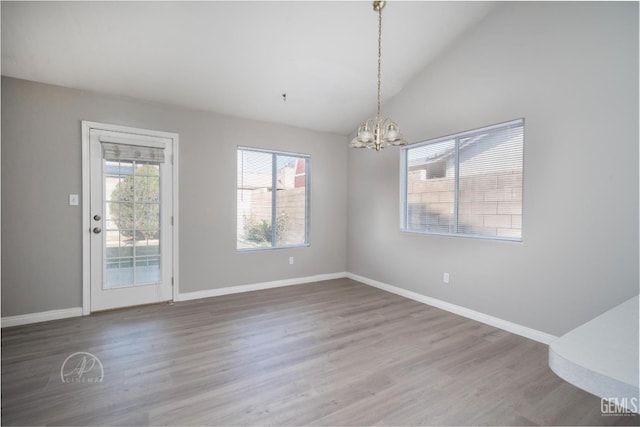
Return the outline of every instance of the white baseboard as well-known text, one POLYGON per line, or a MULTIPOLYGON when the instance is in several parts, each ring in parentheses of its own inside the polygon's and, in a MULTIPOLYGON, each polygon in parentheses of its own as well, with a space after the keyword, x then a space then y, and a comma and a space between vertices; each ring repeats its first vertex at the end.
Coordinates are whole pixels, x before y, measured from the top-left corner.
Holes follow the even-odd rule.
MULTIPOLYGON (((547 345, 558 337, 537 330, 444 301, 358 275, 346 272, 340 272, 266 282, 183 293, 179 293, 177 301, 184 301, 230 294, 281 287, 342 278, 346 277, 357 281, 419 302, 445 310, 455 314, 475 320, 536 341, 547 345)), ((8 327, 67 318, 80 316, 84 315, 81 307, 70 308, 15 316, 3 317, 1 321, 1 327, 8 327)))
POLYGON ((62 319, 66 318, 82 316, 83 312, 82 307, 75 307, 73 308, 62 309, 21 315, 2 317, 1 322, 1 326, 2 328, 49 321, 62 319))
POLYGON ((183 293, 179 293, 177 301, 184 301, 203 298, 260 290, 308 283, 343 278, 347 277, 348 273, 344 272, 338 273, 323 274, 311 276, 258 283, 254 284, 241 285, 183 293))
POLYGON ((448 311, 452 313, 478 321, 504 330, 547 345, 558 337, 543 332, 476 311, 444 301, 391 285, 351 273, 347 273, 346 277, 383 290, 417 301, 432 306, 448 311))

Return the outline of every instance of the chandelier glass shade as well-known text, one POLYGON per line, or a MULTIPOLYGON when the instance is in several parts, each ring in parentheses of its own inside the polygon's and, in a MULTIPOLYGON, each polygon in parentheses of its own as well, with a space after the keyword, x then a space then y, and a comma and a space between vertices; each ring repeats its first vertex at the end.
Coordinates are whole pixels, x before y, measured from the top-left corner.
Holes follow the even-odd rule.
POLYGON ((388 146, 399 146, 406 145, 406 141, 401 133, 398 125, 392 120, 388 118, 382 118, 381 113, 381 45, 382 23, 382 10, 387 2, 384 1, 373 1, 373 10, 378 12, 378 62, 377 85, 377 114, 375 118, 369 119, 358 128, 356 135, 350 143, 350 147, 355 148, 369 148, 378 151, 388 146))

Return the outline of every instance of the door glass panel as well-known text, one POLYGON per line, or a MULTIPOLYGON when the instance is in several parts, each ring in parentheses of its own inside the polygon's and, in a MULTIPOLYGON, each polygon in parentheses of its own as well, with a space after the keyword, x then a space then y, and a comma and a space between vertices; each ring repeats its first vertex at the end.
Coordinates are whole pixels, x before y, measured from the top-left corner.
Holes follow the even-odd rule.
POLYGON ((160 271, 159 229, 153 233, 146 230, 143 232, 139 232, 138 236, 134 242, 135 247, 136 261, 135 284, 150 283, 157 283, 160 279, 160 271))
POLYGON ((105 288, 113 288, 118 287, 131 286, 133 279, 133 275, 134 271, 132 266, 133 264, 133 257, 128 258, 123 258, 107 259, 105 264, 106 266, 106 279, 105 288))
POLYGON ((159 163, 145 162, 136 162, 136 166, 135 173, 137 175, 154 176, 158 177, 160 173, 159 172, 159 163))
POLYGON ((106 212, 104 237, 105 251, 105 271, 103 289, 131 286, 143 284, 157 283, 161 282, 160 225, 160 164, 151 162, 123 161, 103 160, 104 164, 105 214, 106 212))

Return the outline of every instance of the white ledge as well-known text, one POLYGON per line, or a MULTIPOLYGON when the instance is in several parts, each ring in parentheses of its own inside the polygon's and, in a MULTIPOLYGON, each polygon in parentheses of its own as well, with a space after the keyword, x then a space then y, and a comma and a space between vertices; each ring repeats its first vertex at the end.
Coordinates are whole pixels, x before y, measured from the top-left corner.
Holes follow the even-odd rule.
POLYGON ((638 412, 639 396, 639 297, 636 296, 573 330, 552 342, 549 348, 549 366, 559 376, 568 382, 599 397, 613 401, 631 411, 638 412))

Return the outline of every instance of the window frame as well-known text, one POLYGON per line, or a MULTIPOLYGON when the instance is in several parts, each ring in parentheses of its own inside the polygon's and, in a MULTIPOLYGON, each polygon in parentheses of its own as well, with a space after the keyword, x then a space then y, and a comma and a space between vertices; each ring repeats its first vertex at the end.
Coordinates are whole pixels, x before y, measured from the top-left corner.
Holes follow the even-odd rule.
POLYGON ((522 143, 522 166, 521 170, 522 194, 521 202, 522 206, 520 214, 524 220, 524 191, 525 137, 524 133, 525 127, 525 118, 516 119, 483 127, 435 138, 400 147, 400 229, 402 233, 470 238, 518 243, 522 243, 524 235, 523 220, 520 227, 520 237, 496 236, 491 235, 462 233, 458 232, 460 195, 459 194, 460 179, 459 172, 460 168, 459 145, 460 139, 476 136, 489 131, 508 128, 519 125, 523 128, 522 143), (409 218, 409 207, 407 202, 408 166, 408 150, 443 142, 450 140, 455 140, 455 167, 454 190, 454 232, 412 230, 408 228, 409 218))
POLYGON ((310 246, 310 231, 311 199, 310 195, 311 156, 308 154, 291 152, 239 145, 236 149, 236 166, 237 164, 237 158, 241 151, 248 151, 268 154, 272 155, 272 163, 271 178, 272 190, 277 188, 277 156, 304 158, 306 163, 305 174, 305 220, 304 243, 299 244, 281 245, 274 245, 276 234, 276 228, 272 226, 276 222, 277 212, 277 190, 272 192, 271 216, 272 232, 272 237, 271 246, 267 246, 243 248, 238 247, 238 178, 240 171, 236 169, 236 252, 248 252, 297 248, 310 246))

